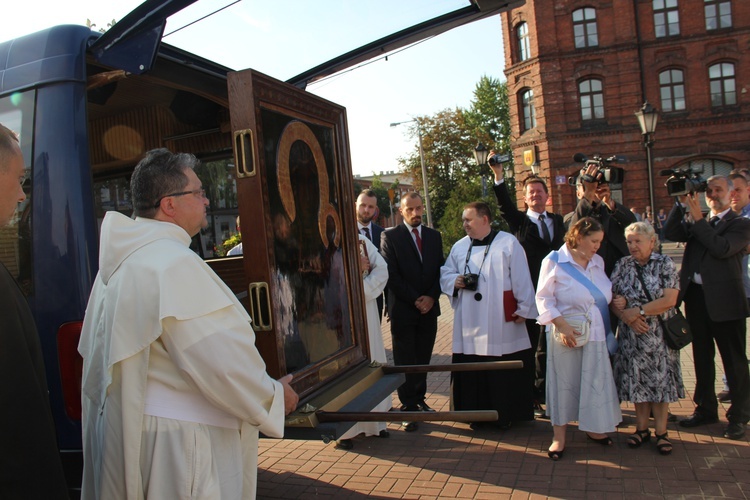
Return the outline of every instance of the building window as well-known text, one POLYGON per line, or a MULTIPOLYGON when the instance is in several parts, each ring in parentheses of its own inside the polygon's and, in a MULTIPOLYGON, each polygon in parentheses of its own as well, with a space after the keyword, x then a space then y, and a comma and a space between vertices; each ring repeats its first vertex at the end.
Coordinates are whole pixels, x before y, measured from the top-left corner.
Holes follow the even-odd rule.
POLYGON ((656 38, 679 35, 680 31, 679 23, 678 0, 653 0, 655 34, 656 38))
POLYGON ((732 26, 731 9, 731 4, 730 0, 705 0, 705 4, 704 8, 705 16, 706 29, 709 30, 728 28, 732 26))
POLYGON ((572 14, 575 43, 575 48, 582 48, 598 46, 598 37, 596 19, 596 10, 593 8, 584 8, 575 10, 572 14))
POLYGON ((676 69, 671 69, 663 71, 659 75, 660 90, 661 102, 661 108, 663 112, 681 111, 686 109, 685 93, 684 74, 682 70, 676 69))
POLYGON ((737 104, 737 100, 734 63, 719 63, 709 67, 709 78, 711 98, 711 104, 714 108, 718 107, 729 106, 737 104))
POLYGON ((582 120, 604 119, 603 90, 602 81, 597 79, 585 80, 579 83, 579 89, 582 120))
POLYGON ((517 26, 516 31, 518 47, 518 61, 520 62, 529 59, 530 55, 530 43, 529 38, 528 27, 527 23, 523 22, 517 26))
POLYGON ((536 127, 536 119, 533 98, 533 91, 530 89, 525 89, 521 91, 521 106, 523 122, 522 123, 522 133, 536 127))

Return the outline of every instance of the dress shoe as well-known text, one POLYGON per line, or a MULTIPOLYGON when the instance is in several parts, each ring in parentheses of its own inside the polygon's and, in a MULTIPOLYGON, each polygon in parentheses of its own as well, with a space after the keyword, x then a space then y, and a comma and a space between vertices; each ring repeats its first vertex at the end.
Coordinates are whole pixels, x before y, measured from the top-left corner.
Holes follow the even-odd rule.
POLYGON ((421 411, 428 412, 434 412, 436 411, 425 403, 424 401, 419 404, 418 405, 418 406, 421 411))
POLYGON ((418 428, 418 423, 416 422, 403 422, 402 424, 405 432, 413 432, 417 430, 418 428))
POLYGON ((718 416, 707 416, 701 413, 696 411, 693 415, 686 419, 679 421, 679 426, 687 428, 691 428, 714 423, 718 422, 718 416))
POLYGON ((403 405, 400 407, 400 411, 421 411, 420 406, 416 404, 414 405, 403 405))
POLYGON ((734 440, 738 440, 742 439, 745 435, 746 428, 746 424, 742 423, 736 423, 730 422, 726 428, 724 432, 724 437, 730 439, 734 440))
POLYGON ((725 390, 720 392, 717 396, 718 401, 722 403, 732 402, 731 401, 731 395, 729 391, 725 390))
POLYGON ((596 438, 592 437, 589 433, 586 433, 587 438, 592 441, 603 446, 609 446, 613 445, 613 440, 608 436, 606 436, 602 438, 596 438))
POLYGON ((384 430, 381 430, 377 436, 377 437, 382 438, 389 438, 390 436, 390 434, 388 430, 382 429, 384 430))
POLYGON ((335 447, 339 449, 346 450, 350 450, 354 448, 353 441, 350 439, 342 439, 337 441, 335 447))

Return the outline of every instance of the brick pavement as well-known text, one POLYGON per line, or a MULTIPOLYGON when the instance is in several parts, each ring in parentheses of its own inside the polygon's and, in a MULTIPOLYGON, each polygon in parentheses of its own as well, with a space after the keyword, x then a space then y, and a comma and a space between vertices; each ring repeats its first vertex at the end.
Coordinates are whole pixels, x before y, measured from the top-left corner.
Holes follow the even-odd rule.
MULTIPOLYGON (((632 404, 622 403, 624 424, 613 435, 614 447, 604 447, 589 441, 573 425, 569 427, 565 458, 556 463, 549 460, 546 454, 552 435, 549 420, 540 420, 516 425, 508 431, 473 431, 464 423, 421 423, 418 431, 406 434, 398 424, 389 424, 390 439, 357 437, 353 451, 339 450, 320 441, 263 439, 260 444, 257 498, 393 498, 416 499, 451 498, 593 498, 750 498, 750 448, 747 441, 732 441, 721 437, 726 420, 722 417, 720 423, 693 429, 683 429, 673 422, 668 425, 674 448, 672 455, 664 457, 657 454, 653 441, 634 451, 626 446, 626 437, 634 431, 635 414, 632 404)), ((452 312, 444 295, 437 339, 432 363, 450 363, 451 353, 452 312)), ((449 373, 428 375, 428 404, 437 410, 449 409, 449 373)), ((692 351, 690 346, 681 352, 683 373, 687 393, 691 396, 694 386, 692 351)), ((671 411, 680 418, 692 414, 693 402, 687 398, 671 406, 671 411)), ((384 322, 382 331, 390 358, 390 335, 388 324, 384 322)), ((667 243, 664 250, 678 260, 682 250, 674 250, 674 243, 667 243)), ((717 374, 723 372, 717 355, 717 374)))

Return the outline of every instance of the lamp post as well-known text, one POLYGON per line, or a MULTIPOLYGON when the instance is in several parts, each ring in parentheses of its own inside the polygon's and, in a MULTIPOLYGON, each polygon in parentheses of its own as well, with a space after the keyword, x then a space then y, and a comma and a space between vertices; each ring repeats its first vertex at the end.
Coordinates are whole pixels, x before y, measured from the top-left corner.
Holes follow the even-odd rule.
POLYGON ((481 170, 482 194, 483 198, 487 196, 486 179, 484 172, 482 168, 487 164, 487 159, 489 154, 489 150, 485 146, 484 144, 480 142, 477 145, 474 150, 474 156, 477 163, 481 170))
POLYGON ((429 194, 427 172, 424 157, 422 136, 421 127, 419 121, 415 119, 391 123, 389 127, 396 127, 401 124, 416 122, 419 141, 419 149, 421 165, 421 169, 423 178, 424 198, 426 211, 427 225, 429 227, 433 227, 432 220, 430 199, 429 194))
POLYGON ((649 185, 649 195, 652 213, 657 213, 654 195, 653 166, 652 153, 651 149, 654 143, 653 137, 658 119, 658 110, 649 103, 645 101, 641 109, 634 113, 637 118, 642 132, 644 146, 646 150, 647 158, 648 177, 649 185))

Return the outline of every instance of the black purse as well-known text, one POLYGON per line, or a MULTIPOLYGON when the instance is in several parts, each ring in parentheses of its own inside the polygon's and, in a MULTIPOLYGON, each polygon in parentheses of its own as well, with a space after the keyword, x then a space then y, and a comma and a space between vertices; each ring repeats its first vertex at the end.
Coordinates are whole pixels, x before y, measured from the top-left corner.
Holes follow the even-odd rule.
MULTIPOLYGON (((693 338, 688 322, 679 309, 674 307, 675 314, 665 321, 658 314, 658 318, 662 328, 665 341, 668 347, 674 350, 680 350, 692 342, 693 338)), ((653 301, 644 281, 642 274, 642 269, 636 264, 637 275, 645 293, 649 301, 653 301)))

